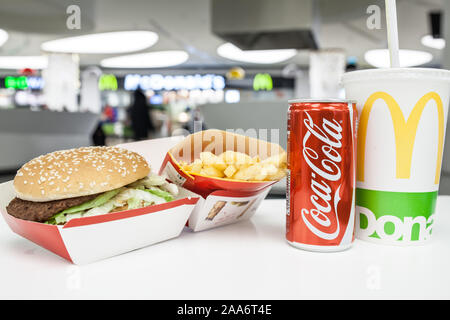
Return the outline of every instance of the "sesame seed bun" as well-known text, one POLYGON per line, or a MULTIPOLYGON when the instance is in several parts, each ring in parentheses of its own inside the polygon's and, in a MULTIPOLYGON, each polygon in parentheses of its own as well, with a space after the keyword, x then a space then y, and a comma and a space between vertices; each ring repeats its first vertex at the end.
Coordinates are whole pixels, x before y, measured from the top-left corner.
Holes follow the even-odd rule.
POLYGON ((37 157, 28 162, 19 169, 14 180, 14 187, 17 197, 24 200, 39 202, 43 202, 90 195, 109 191, 127 185, 148 175, 150 171, 149 166, 143 157, 136 153, 117 147, 84 147, 80 148, 58 151, 37 157))

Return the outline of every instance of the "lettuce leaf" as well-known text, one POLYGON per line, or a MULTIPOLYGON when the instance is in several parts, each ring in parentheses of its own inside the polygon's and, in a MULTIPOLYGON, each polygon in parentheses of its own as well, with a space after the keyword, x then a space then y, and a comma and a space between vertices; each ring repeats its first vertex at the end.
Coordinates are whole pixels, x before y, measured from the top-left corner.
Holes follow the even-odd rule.
POLYGON ((72 214, 79 213, 86 210, 101 206, 107 202, 121 191, 121 187, 101 194, 95 198, 91 200, 76 206, 71 207, 60 212, 56 214, 47 221, 50 224, 58 224, 62 223, 66 221, 65 214, 72 214))
POLYGON ((72 219, 76 218, 80 218, 83 216, 83 212, 81 211, 79 212, 77 212, 70 214, 70 219, 69 218, 67 215, 58 215, 54 216, 54 222, 52 223, 48 222, 51 224, 63 224, 67 222, 68 220, 72 219))
POLYGON ((134 197, 132 198, 131 198, 127 200, 128 208, 128 209, 132 210, 130 209, 135 209, 140 207, 141 205, 141 199, 139 199, 134 197))
POLYGON ((110 212, 115 207, 114 202, 114 200, 110 200, 105 203, 101 205, 90 209, 83 213, 83 217, 88 216, 102 215, 110 212))
POLYGON ((171 193, 165 191, 158 188, 153 187, 149 189, 145 189, 144 191, 146 191, 161 198, 162 198, 168 202, 174 200, 174 198, 171 193))
MULTIPOLYGON (((125 201, 128 205, 128 209, 133 209, 155 204, 173 201, 174 197, 171 193, 154 186, 146 187, 141 184, 136 184, 134 188, 124 187, 113 190, 103 193, 91 200, 76 206, 71 207, 56 214, 45 223, 50 224, 63 224, 72 219, 80 217, 103 214, 110 212, 113 208, 122 206, 125 201)), ((154 183, 158 182, 155 179, 154 183)))
POLYGON ((107 202, 121 191, 121 187, 101 194, 92 200, 89 201, 79 205, 67 209, 59 213, 59 214, 72 213, 80 211, 84 211, 92 208, 100 206, 107 202))

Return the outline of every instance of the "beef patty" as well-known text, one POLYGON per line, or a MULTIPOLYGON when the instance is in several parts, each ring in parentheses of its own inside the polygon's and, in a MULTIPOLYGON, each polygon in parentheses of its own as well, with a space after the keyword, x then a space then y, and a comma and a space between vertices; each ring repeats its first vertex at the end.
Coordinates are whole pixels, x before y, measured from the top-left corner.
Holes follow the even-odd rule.
POLYGON ((6 208, 8 214, 20 219, 33 221, 40 222, 44 222, 46 221, 57 213, 71 207, 76 206, 96 198, 98 194, 91 195, 44 202, 36 202, 24 200, 20 199, 16 197, 10 202, 6 208))

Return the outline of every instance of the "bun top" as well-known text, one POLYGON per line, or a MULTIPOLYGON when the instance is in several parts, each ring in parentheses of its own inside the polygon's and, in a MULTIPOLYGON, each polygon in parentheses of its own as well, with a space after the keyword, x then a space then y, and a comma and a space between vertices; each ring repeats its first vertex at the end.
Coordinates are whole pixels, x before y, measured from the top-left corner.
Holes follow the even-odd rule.
POLYGON ((121 187, 131 183, 148 175, 150 171, 149 166, 143 157, 136 153, 128 150, 116 147, 83 147, 81 148, 58 151, 37 157, 23 165, 18 171, 14 179, 14 188, 18 198, 36 202, 42 202, 76 197, 101 193, 121 187))

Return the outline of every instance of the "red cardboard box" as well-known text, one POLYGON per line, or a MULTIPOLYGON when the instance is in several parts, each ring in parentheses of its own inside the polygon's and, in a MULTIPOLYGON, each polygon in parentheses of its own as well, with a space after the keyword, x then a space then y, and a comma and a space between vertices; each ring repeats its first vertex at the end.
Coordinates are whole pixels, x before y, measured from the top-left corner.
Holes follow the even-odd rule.
POLYGON ((281 146, 261 140, 220 130, 207 130, 192 134, 169 149, 165 157, 160 170, 160 175, 165 176, 168 180, 201 196, 200 200, 188 221, 188 226, 195 231, 199 231, 248 219, 253 215, 261 202, 269 192, 271 187, 276 181, 241 181, 224 178, 218 178, 185 172, 180 165, 181 161, 190 163, 199 158, 200 152, 209 151, 217 155, 229 150, 245 153, 253 157, 257 155, 263 160, 271 156, 285 151, 281 146))

